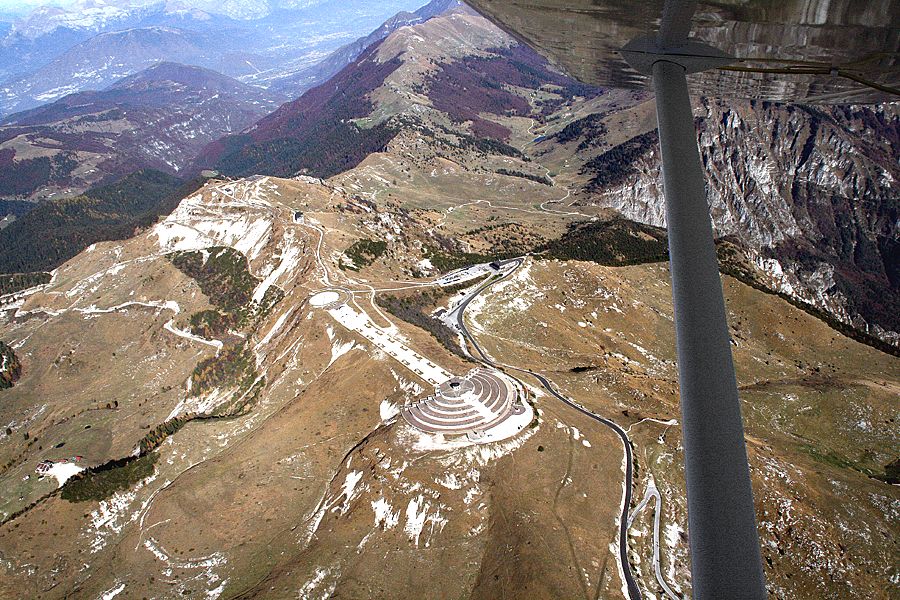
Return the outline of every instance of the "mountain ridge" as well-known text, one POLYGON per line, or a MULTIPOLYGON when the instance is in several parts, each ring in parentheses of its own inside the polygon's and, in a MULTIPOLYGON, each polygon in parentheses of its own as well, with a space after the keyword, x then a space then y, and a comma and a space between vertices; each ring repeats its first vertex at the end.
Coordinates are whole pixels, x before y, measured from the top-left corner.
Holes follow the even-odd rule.
POLYGON ((460 0, 432 0, 414 12, 403 11, 393 16, 371 33, 337 49, 320 62, 297 73, 282 77, 273 81, 269 89, 298 97, 307 90, 328 80, 346 66, 354 61, 371 45, 385 38, 398 28, 418 24, 460 5, 460 0))
POLYGON ((4 166, 0 184, 0 194, 6 197, 44 198, 76 193, 109 179, 119 177, 142 168, 153 168, 176 174, 184 171, 198 151, 208 142, 230 131, 239 131, 277 106, 265 92, 218 73, 199 67, 162 63, 120 80, 102 91, 75 93, 47 105, 12 115, 0 122, 0 156, 4 166))

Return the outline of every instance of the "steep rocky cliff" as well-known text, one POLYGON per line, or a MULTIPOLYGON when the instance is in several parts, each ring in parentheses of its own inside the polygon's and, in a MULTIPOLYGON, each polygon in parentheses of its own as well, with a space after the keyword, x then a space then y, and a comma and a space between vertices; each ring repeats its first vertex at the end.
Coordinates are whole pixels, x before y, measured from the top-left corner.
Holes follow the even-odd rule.
MULTIPOLYGON (((832 107, 785 106, 768 103, 728 103, 701 101, 695 111, 702 157, 708 180, 711 208, 717 233, 736 238, 778 289, 830 312, 840 319, 895 344, 900 343, 900 302, 897 291, 900 284, 898 221, 900 214, 900 163, 900 105, 832 107)), ((657 143, 640 143, 645 135, 633 138, 631 160, 624 176, 603 187, 594 186, 587 202, 599 202, 615 208, 629 218, 664 227, 665 221, 657 143)), ((585 173, 595 177, 589 162, 585 173)))

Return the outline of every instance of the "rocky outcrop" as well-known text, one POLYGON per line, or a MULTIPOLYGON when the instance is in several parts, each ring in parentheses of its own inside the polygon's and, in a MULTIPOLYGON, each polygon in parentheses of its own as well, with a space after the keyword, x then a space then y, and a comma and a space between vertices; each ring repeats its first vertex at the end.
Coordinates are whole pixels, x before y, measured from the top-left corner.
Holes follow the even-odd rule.
MULTIPOLYGON (((821 308, 842 320, 894 344, 900 344, 900 272, 898 227, 900 186, 900 104, 838 107, 790 106, 759 102, 729 103, 702 100, 695 109, 698 137, 708 181, 709 196, 716 233, 739 239, 775 288, 821 308)), ((615 208, 629 218, 664 227, 665 221, 658 148, 651 147, 634 161, 624 182, 600 192, 601 202, 615 208)))
POLYGON ((0 389, 11 388, 21 375, 21 365, 18 358, 12 348, 1 340, 0 342, 0 389))

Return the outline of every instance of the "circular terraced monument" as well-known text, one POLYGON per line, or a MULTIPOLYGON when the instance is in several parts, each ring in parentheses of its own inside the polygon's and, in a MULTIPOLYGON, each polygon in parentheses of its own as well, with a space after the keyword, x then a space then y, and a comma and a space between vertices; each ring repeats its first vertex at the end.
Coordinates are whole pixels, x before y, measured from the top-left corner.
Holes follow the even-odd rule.
MULTIPOLYGON (((474 441, 483 439, 489 441, 491 431, 506 423, 511 417, 523 415, 528 409, 519 396, 519 389, 515 382, 505 375, 492 369, 478 368, 471 371, 464 377, 454 377, 437 387, 434 394, 405 407, 400 411, 405 421, 420 431, 433 434, 454 435, 465 435, 474 441)), ((524 427, 525 422, 507 433, 514 434, 524 427)))

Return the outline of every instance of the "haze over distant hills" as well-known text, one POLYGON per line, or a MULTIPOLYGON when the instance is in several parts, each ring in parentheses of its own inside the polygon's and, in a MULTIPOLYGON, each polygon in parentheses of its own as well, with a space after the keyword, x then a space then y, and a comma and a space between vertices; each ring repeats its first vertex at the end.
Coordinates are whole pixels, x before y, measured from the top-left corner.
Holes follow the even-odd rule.
POLYGON ((13 2, 0 3, 0 14, 12 19, 18 19, 22 24, 49 23, 63 23, 83 27, 89 27, 123 18, 130 13, 140 10, 164 5, 172 13, 204 12, 220 14, 236 19, 255 19, 263 17, 280 10, 304 10, 328 3, 332 0, 228 0, 224 2, 212 0, 17 0, 13 2))
POLYGON ((53 8, 38 9, 26 18, 15 22, 0 43, 0 115, 29 108, 73 92, 106 87, 117 79, 162 61, 178 62, 211 68, 251 83, 267 86, 269 81, 311 66, 339 47, 367 35, 396 13, 420 7, 418 2, 407 0, 379 2, 324 0, 320 2, 236 2, 213 6, 207 11, 177 3, 121 4, 90 3, 94 10, 76 6, 68 10, 53 8))

